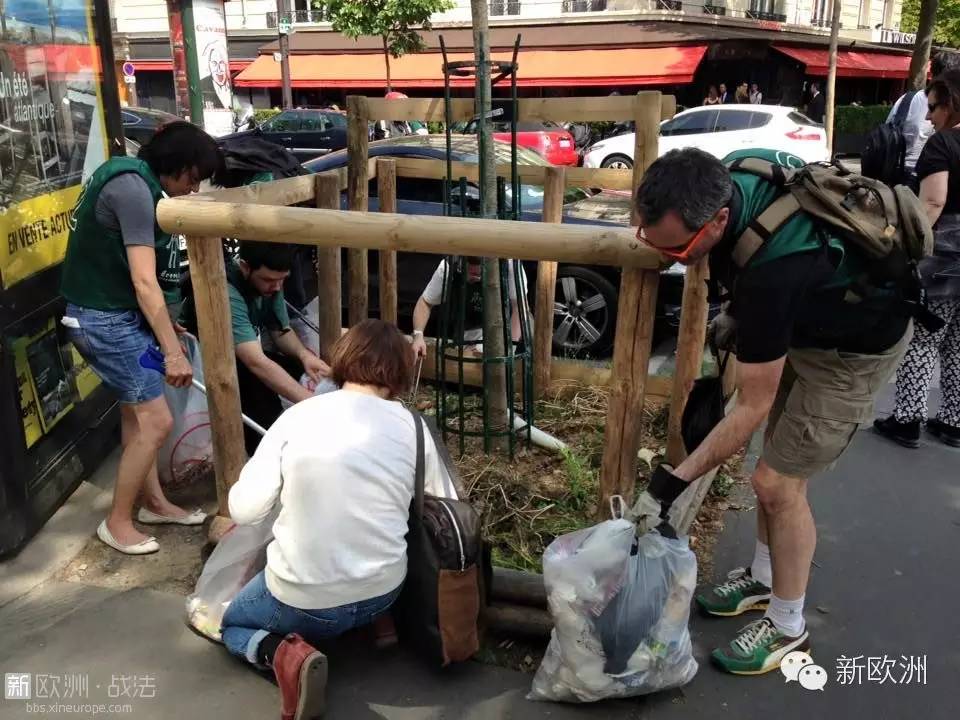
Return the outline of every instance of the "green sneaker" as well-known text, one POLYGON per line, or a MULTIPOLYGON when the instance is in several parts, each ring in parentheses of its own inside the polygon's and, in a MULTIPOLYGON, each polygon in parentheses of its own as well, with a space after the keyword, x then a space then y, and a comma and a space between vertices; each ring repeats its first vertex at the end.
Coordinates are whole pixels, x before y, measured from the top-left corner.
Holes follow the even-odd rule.
POLYGON ((764 617, 747 625, 727 647, 715 649, 711 655, 712 661, 723 670, 729 673, 741 675, 757 675, 778 669, 782 660, 788 653, 795 651, 809 652, 809 634, 806 630, 798 637, 791 637, 780 632, 769 618, 764 617))
POLYGON ((771 588, 752 578, 749 568, 738 568, 728 574, 728 580, 697 595, 696 600, 701 609, 708 614, 716 616, 735 616, 751 610, 762 610, 767 608, 772 592, 771 588))

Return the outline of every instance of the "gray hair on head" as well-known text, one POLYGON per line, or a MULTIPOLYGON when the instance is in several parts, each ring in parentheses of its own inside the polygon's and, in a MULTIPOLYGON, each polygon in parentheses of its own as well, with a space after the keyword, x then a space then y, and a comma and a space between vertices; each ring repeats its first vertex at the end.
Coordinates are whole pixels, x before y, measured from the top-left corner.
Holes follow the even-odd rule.
POLYGON ((733 189, 729 171, 717 158, 695 147, 670 151, 651 165, 644 175, 635 197, 636 206, 643 225, 655 225, 670 211, 675 211, 691 232, 699 230, 723 207, 730 201, 733 189))

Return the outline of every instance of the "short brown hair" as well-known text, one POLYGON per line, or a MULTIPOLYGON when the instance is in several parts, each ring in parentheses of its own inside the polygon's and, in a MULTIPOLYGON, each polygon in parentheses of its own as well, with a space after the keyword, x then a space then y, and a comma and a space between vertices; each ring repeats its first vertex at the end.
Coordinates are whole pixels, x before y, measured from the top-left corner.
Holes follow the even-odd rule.
POLYGON ((395 326, 378 319, 367 319, 354 326, 335 343, 332 350, 331 372, 333 381, 340 386, 347 382, 388 388, 392 397, 398 397, 409 389, 412 382, 414 356, 411 346, 395 326))

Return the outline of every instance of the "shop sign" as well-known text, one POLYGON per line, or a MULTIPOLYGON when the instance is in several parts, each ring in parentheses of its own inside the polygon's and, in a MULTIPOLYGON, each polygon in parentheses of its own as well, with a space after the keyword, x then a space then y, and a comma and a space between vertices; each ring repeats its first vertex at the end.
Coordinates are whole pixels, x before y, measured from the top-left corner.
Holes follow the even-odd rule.
POLYGON ((872 33, 872 41, 880 44, 912 46, 916 44, 917 38, 915 33, 902 32, 898 30, 887 28, 882 28, 878 29, 874 29, 872 33))

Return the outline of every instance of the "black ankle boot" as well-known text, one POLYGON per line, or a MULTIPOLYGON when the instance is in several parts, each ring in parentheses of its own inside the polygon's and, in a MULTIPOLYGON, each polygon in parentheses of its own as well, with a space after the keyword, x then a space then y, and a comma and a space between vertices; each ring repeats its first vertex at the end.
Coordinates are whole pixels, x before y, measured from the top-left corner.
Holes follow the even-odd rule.
POLYGON ((894 417, 891 416, 883 420, 875 420, 873 426, 876 432, 885 437, 905 447, 913 449, 918 448, 920 444, 919 440, 920 436, 920 421, 913 421, 904 423, 896 421, 894 417))
POLYGON ((960 447, 960 428, 949 425, 935 418, 930 418, 926 424, 927 431, 943 442, 943 443, 952 447, 960 447))

